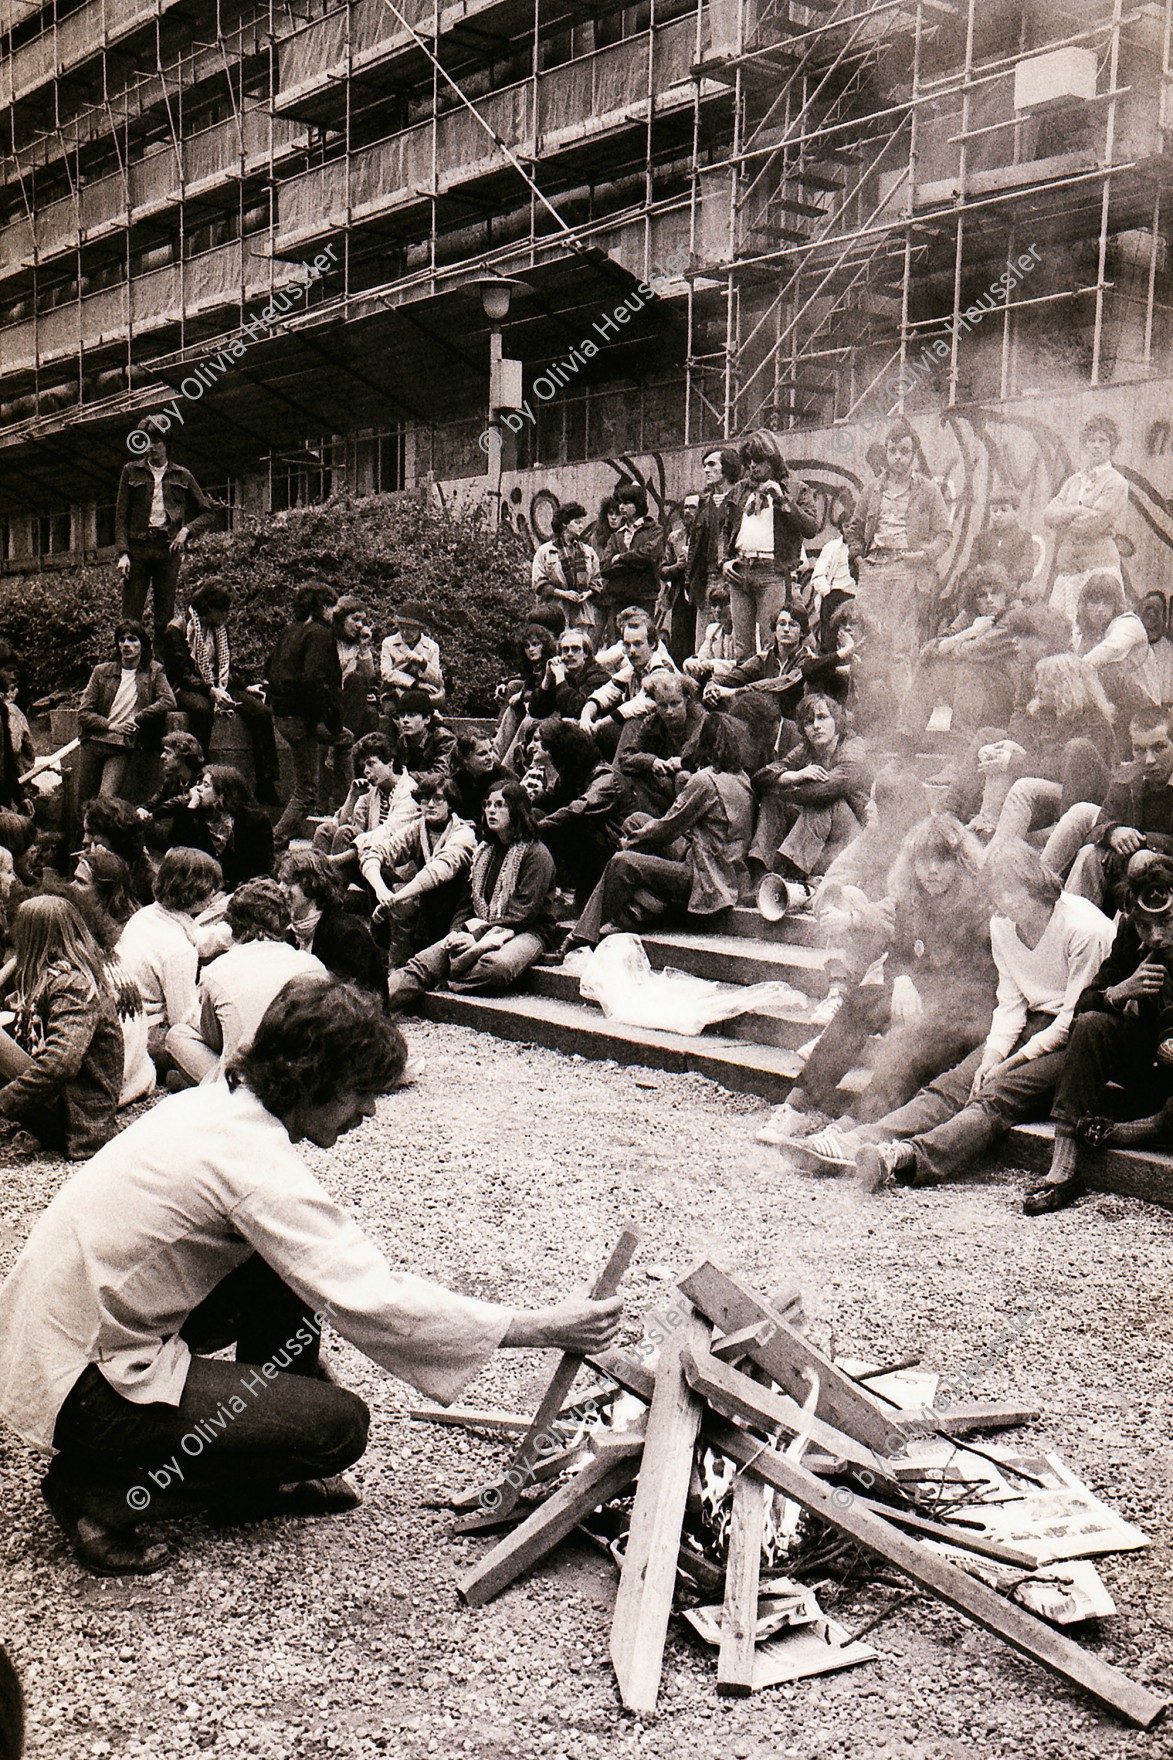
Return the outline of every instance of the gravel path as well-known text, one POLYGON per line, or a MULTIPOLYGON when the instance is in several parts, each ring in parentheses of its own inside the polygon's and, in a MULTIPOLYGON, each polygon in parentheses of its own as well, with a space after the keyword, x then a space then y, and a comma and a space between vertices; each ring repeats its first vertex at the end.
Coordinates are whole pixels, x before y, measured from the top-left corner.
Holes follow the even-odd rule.
MULTIPOLYGON (((372 1447, 353 1475, 366 1501, 349 1517, 217 1530, 186 1524, 179 1562, 158 1578, 112 1582, 89 1578, 75 1565, 38 1498, 39 1460, 5 1433, 0 1443, 4 1499, 2 1633, 24 1677, 30 1708, 30 1753, 60 1760, 242 1754, 277 1760, 392 1754, 567 1760, 636 1753, 671 1760, 901 1756, 908 1760, 1067 1760, 1071 1756, 1173 1755, 1173 1728, 1138 1735, 931 1601, 918 1599, 873 1633, 878 1663, 743 1701, 718 1701, 712 1657, 673 1623, 657 1720, 641 1723, 618 1710, 607 1645, 616 1574, 599 1552, 577 1542, 481 1611, 460 1608, 453 1580, 486 1543, 446 1539, 448 1517, 425 1502, 475 1481, 502 1455, 501 1445, 405 1419, 413 1395, 334 1339, 335 1366, 373 1407, 372 1447)), ((974 1392, 1028 1396, 1046 1415, 1033 1432, 1154 1541, 1150 1551, 1102 1561, 1119 1613, 1090 1639, 1104 1656, 1173 1694, 1173 1474, 1170 1449, 1173 1241, 1169 1214, 1114 1197, 1093 1197, 1061 1216, 1026 1222, 1018 1211, 1023 1177, 1007 1170, 978 1186, 859 1199, 845 1182, 794 1174, 751 1139, 762 1105, 694 1077, 645 1073, 482 1038, 459 1028, 415 1024, 409 1038, 428 1063, 422 1083, 383 1102, 378 1119, 318 1160, 328 1183, 396 1260, 472 1293, 533 1306, 588 1280, 629 1217, 647 1232, 627 1288, 632 1325, 663 1296, 665 1275, 707 1252, 766 1289, 794 1280, 804 1289, 812 1336, 826 1348, 885 1361, 921 1352, 926 1365, 956 1374, 1033 1307, 1037 1313, 974 1392)), ((66 1169, 47 1161, 6 1171, 0 1194, 0 1270, 5 1270, 66 1169)), ((506 1352, 465 1396, 479 1404, 531 1409, 549 1371, 545 1358, 506 1352)), ((850 1603, 849 1627, 889 1605, 890 1591, 876 1590, 850 1603)))

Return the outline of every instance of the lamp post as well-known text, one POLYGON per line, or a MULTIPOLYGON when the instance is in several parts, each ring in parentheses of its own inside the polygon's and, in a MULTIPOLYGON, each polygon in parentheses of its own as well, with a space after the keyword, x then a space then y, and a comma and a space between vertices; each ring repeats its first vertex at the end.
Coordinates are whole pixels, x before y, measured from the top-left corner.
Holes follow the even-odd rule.
POLYGON ((509 311, 514 291, 529 292, 527 284, 519 279, 501 276, 485 276, 476 281, 484 313, 490 324, 490 379, 488 421, 485 438, 486 466, 489 497, 493 504, 494 525, 499 522, 501 485, 503 437, 499 415, 502 410, 521 407, 521 362, 504 359, 502 352, 502 325, 509 311))

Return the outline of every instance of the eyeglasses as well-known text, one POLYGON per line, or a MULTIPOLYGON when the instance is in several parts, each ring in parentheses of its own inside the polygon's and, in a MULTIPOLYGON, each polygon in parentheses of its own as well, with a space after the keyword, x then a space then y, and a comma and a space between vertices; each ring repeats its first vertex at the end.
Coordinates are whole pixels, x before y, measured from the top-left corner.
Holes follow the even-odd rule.
POLYGON ((585 646, 581 643, 560 644, 559 652, 566 654, 585 653, 585 646))

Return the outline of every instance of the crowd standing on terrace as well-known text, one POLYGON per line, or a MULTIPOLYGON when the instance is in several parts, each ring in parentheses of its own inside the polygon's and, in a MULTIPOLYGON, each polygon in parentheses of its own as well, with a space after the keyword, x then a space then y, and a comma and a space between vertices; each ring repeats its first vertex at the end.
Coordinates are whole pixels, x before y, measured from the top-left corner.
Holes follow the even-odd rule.
MULTIPOLYGON (((830 992, 811 1007, 804 1074, 758 1134, 797 1161, 855 1170, 871 1189, 961 1178, 1020 1120, 1055 1119, 1052 1168, 1024 1197, 1027 1215, 1060 1209, 1081 1194, 1088 1158, 1107 1143, 1168 1143, 1173 1135, 1173 724, 1116 540, 1128 508, 1112 421, 1094 416, 1082 430, 1083 462, 1028 531, 1011 486, 997 483, 962 575, 943 579, 951 515, 909 422, 892 422, 877 473, 822 546, 815 501, 766 432, 705 452, 679 524, 664 528, 640 484, 621 482, 596 513, 566 502, 532 560, 531 599, 494 726, 448 720, 442 629, 410 598, 377 630, 363 598, 306 581, 260 679, 234 665, 232 593, 220 585, 179 591, 182 551, 207 510, 197 484, 155 447, 119 493, 124 612, 78 703, 78 740, 58 825, 46 825, 21 696, 21 656, 0 645, 0 1161, 51 1150, 91 1165, 78 1178, 119 1208, 119 1235, 87 1243, 66 1186, 0 1297, 0 1410, 28 1439, 58 1449, 45 1497, 92 1569, 157 1569, 125 1509, 126 1462, 231 1397, 199 1351, 225 1328, 182 1293, 235 1282, 229 1337, 253 1364, 326 1305, 347 1337, 428 1392, 450 1393, 499 1342, 604 1341, 617 1324, 614 1304, 566 1304, 544 1323, 414 1285, 406 1294, 342 1211, 323 1216, 294 1155, 289 1192, 251 1186, 240 1169, 303 1138, 328 1145, 402 1078, 404 1047, 393 1020, 431 989, 497 995, 610 934, 677 922, 715 929, 762 893, 816 919, 830 954, 830 992), (115 1363, 65 1352, 50 1298, 14 1306, 66 1240, 135 1285, 142 1314, 115 1363), (234 1217, 233 1251, 213 1250, 193 1284, 177 1237, 162 1280, 141 1288, 132 1254, 160 1223, 159 1159, 177 1127, 212 1133, 215 1178, 187 1167, 193 1213, 234 1217), (188 1091, 170 1132, 120 1111, 158 1091, 188 1091), (387 1341, 413 1302, 426 1338, 410 1349, 387 1341), (308 1239, 334 1260, 329 1277, 296 1271, 308 1239), (142 1386, 129 1355, 152 1338, 142 1386), (338 1050, 309 1069, 319 1034, 338 1050), (437 1369, 445 1336, 460 1373, 437 1369)), ((361 1402, 312 1378, 317 1346, 293 1369, 279 1471, 257 1464, 265 1439, 239 1426, 236 1491, 294 1486, 291 1507, 349 1507, 335 1480, 366 1440, 361 1402)), ((52 1285, 87 1337, 116 1326, 97 1298, 66 1289, 52 1285)), ((215 1474, 198 1483, 202 1508, 229 1493, 215 1474)))

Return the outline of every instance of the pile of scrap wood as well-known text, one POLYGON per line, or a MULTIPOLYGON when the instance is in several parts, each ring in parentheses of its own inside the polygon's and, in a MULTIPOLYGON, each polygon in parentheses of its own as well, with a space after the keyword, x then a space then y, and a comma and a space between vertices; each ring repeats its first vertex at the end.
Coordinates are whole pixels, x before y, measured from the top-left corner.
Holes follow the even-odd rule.
MULTIPOLYGON (((1022 1424, 1039 1415, 1016 1404, 908 1403, 934 1382, 830 1360, 803 1334, 798 1296, 766 1299, 707 1260, 680 1279, 662 1313, 658 1359, 613 1349, 587 1360, 606 1381, 572 1399, 581 1358, 564 1358, 533 1420, 485 1412, 416 1410, 417 1417, 521 1433, 511 1460, 494 1480, 454 1498, 461 1532, 508 1529, 460 1581, 460 1594, 473 1607, 491 1599, 583 1523, 607 1540, 622 1566, 609 1645, 623 1705, 645 1715, 656 1708, 669 1617, 682 1603, 695 1631, 718 1648, 718 1691, 735 1694, 868 1660, 877 1653, 823 1614, 810 1588, 795 1580, 835 1551, 899 1575, 1143 1729, 1156 1724, 1167 1703, 1044 1621, 1072 1621, 1114 1610, 1093 1566, 1088 1556, 1147 1544, 1145 1537, 1095 1499, 1053 1456, 961 1436, 1022 1424), (697 1542, 695 1508, 722 1469, 727 1475, 719 1554, 697 1542)), ((627 1232, 594 1289, 599 1296, 613 1292, 631 1257, 636 1236, 627 1232)))

